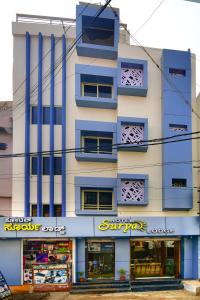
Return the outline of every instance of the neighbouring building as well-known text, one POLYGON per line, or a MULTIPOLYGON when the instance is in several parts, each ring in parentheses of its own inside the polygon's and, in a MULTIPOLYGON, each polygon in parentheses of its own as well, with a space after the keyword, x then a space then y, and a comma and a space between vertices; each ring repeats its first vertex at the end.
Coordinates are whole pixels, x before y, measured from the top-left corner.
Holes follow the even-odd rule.
MULTIPOLYGON (((12 199, 12 156, 7 158, 0 158, 0 216, 8 216, 12 215, 11 203, 12 199)), ((2 101, 0 104, 0 157, 12 153, 12 101, 2 101)))
POLYGON ((189 50, 183 51, 165 49, 145 48, 154 61, 139 46, 131 45, 129 35, 119 20, 119 10, 106 7, 101 13, 101 6, 79 3, 76 12, 76 20, 24 15, 19 15, 13 24, 14 50, 13 79, 13 99, 15 108, 13 112, 13 153, 26 153, 21 157, 13 157, 13 174, 21 174, 19 181, 13 175, 12 210, 11 218, 0 218, 0 266, 10 284, 17 285, 29 283, 40 284, 65 284, 71 281, 75 282, 80 274, 88 279, 119 279, 121 267, 125 270, 126 278, 150 277, 197 278, 200 270, 198 256, 200 246, 199 241, 198 192, 199 176, 198 169, 193 167, 198 159, 197 140, 192 140, 190 133, 198 130, 198 121, 191 109, 192 101, 195 97, 195 57, 189 50))

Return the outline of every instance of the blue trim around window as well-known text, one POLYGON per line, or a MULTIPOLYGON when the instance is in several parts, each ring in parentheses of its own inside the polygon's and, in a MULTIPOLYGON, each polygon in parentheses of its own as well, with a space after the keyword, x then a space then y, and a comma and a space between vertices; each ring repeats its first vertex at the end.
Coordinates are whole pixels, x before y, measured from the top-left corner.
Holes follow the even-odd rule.
POLYGON ((148 204, 148 175, 142 174, 118 174, 117 177, 117 203, 118 205, 129 206, 147 206, 148 204), (144 201, 141 203, 133 203, 133 202, 129 200, 125 203, 121 201, 121 184, 122 180, 144 180, 144 187, 145 185, 144 194, 144 201))
POLYGON ((120 95, 137 96, 141 96, 145 97, 147 95, 148 85, 147 63, 147 62, 148 61, 135 59, 118 58, 118 94, 120 95), (124 68, 139 68, 143 69, 143 85, 142 87, 136 86, 126 86, 121 84, 121 69, 124 68))
POLYGON ((75 177, 75 207, 76 215, 117 215, 117 182, 116 178, 95 177, 75 177), (100 188, 98 187, 105 188, 109 188, 113 189, 114 197, 114 209, 111 211, 104 211, 90 210, 86 211, 81 209, 81 188, 100 188))
MULTIPOLYGON (((26 72, 25 93, 25 152, 26 154, 30 153, 30 59, 31 49, 30 51, 31 45, 31 40, 29 32, 26 32, 26 72)), ((30 157, 27 155, 25 155, 25 160, 24 171, 25 175, 24 188, 24 197, 25 197, 24 201, 25 217, 31 216, 30 215, 30 157)))
POLYGON ((121 126, 126 124, 129 125, 140 125, 144 126, 144 140, 147 141, 148 139, 148 119, 146 118, 138 118, 122 117, 118 117, 117 122, 117 144, 119 144, 118 147, 118 151, 124 151, 143 152, 147 152, 148 148, 148 144, 144 142, 145 146, 139 145, 128 144, 122 145, 121 144, 121 126))
POLYGON ((117 69, 113 68, 94 66, 83 65, 77 64, 75 67, 75 84, 76 88, 75 93, 75 97, 77 106, 88 107, 100 108, 109 109, 116 109, 117 107, 117 69), (88 76, 93 75, 97 77, 99 76, 100 77, 100 81, 97 83, 101 83, 101 78, 105 75, 105 79, 109 79, 112 81, 113 85, 113 97, 108 99, 109 98, 98 98, 92 97, 82 96, 82 88, 83 76, 87 76, 88 74, 88 76))
MULTIPOLYGON (((79 148, 78 149, 82 147, 81 142, 81 138, 84 134, 84 132, 86 132, 90 134, 90 136, 94 135, 95 136, 101 136, 107 134, 112 134, 113 138, 113 143, 111 144, 116 144, 117 137, 116 130, 116 123, 104 122, 88 121, 76 120, 75 127, 75 148, 79 148)), ((75 154, 76 160, 81 161, 103 162, 116 162, 117 160, 117 149, 113 147, 113 151, 112 154, 108 154, 88 153, 84 153, 80 151, 82 150, 75 152, 75 154)))
POLYGON ((119 34, 119 10, 115 8, 115 11, 117 15, 116 17, 112 9, 108 7, 99 15, 98 19, 104 18, 110 20, 114 20, 114 46, 107 46, 94 44, 84 43, 82 40, 83 30, 82 21, 84 16, 85 19, 85 16, 91 17, 95 17, 102 7, 98 5, 90 5, 86 7, 87 4, 76 5, 76 36, 77 42, 76 46, 77 50, 77 54, 81 56, 94 57, 105 59, 113 59, 113 60, 117 59, 118 50, 119 34))

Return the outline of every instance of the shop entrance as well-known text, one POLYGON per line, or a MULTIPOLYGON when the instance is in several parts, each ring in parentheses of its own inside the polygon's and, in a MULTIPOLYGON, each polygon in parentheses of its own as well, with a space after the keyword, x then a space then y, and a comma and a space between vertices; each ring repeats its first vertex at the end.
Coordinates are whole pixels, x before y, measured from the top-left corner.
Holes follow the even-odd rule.
POLYGON ((52 240, 48 239, 44 240, 29 240, 23 240, 23 260, 24 282, 26 284, 32 284, 36 285, 40 284, 67 285, 71 283, 72 279, 72 241, 67 239, 65 240, 52 240))
POLYGON ((133 279, 143 277, 141 278, 148 277, 169 277, 180 278, 180 240, 156 239, 135 239, 130 241, 131 251, 131 275, 133 279))
POLYGON ((115 277, 115 243, 112 241, 89 241, 88 239, 87 243, 86 252, 86 274, 88 279, 114 279, 115 277))

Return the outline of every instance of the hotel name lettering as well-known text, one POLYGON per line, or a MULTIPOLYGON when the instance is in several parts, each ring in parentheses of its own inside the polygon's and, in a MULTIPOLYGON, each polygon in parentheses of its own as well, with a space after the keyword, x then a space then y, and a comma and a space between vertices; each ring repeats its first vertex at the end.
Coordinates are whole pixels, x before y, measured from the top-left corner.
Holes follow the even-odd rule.
POLYGON ((32 224, 32 218, 6 218, 4 225, 4 230, 7 231, 37 231, 41 230, 45 232, 59 232, 61 233, 65 231, 65 226, 44 226, 40 224, 32 224))
POLYGON ((134 221, 132 221, 128 219, 117 219, 115 220, 110 221, 108 220, 104 220, 100 225, 99 223, 98 229, 102 231, 111 230, 122 230, 124 234, 125 233, 129 230, 137 230, 142 232, 146 231, 147 227, 147 224, 143 221, 138 220, 134 221))
POLYGON ((101 231, 105 231, 109 230, 116 231, 118 230, 124 232, 122 233, 126 233, 130 230, 135 231, 145 232, 148 234, 163 234, 174 233, 174 229, 170 228, 171 229, 165 228, 153 228, 148 230, 147 227, 147 223, 141 220, 132 220, 128 218, 123 218, 119 219, 109 220, 104 220, 98 225, 98 229, 101 231))

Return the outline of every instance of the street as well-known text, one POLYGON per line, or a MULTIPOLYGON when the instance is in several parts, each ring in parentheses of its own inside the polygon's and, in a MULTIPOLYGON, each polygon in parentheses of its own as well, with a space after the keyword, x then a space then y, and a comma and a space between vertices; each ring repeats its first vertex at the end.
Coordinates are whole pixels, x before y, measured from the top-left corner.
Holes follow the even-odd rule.
POLYGON ((70 295, 69 293, 61 292, 50 293, 49 296, 42 298, 40 293, 37 298, 37 293, 33 294, 29 294, 32 296, 28 298, 26 293, 26 298, 23 294, 19 295, 14 295, 14 300, 23 300, 30 299, 30 298, 36 300, 38 299, 53 300, 55 299, 60 300, 103 300, 101 299, 110 300, 141 300, 145 299, 152 300, 179 299, 196 300, 200 300, 200 296, 196 296, 186 291, 182 290, 179 290, 175 291, 166 291, 152 292, 130 293, 132 292, 124 293, 102 294, 97 294, 75 295, 70 295))

